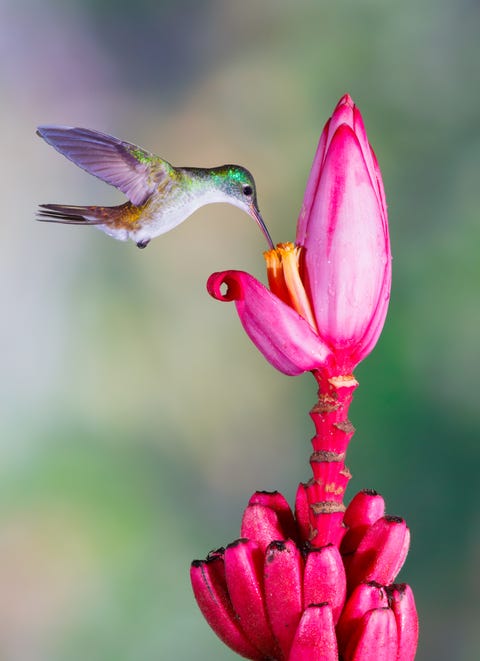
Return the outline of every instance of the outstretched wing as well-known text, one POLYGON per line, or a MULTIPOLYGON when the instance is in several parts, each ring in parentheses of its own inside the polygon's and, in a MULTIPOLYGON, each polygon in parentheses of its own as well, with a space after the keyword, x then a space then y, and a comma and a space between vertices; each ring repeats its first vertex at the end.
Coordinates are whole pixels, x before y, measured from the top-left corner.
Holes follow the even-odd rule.
POLYGON ((89 173, 116 187, 124 193, 134 205, 139 206, 143 204, 153 192, 158 184, 172 172, 172 166, 166 161, 134 145, 103 133, 88 129, 74 127, 54 126, 40 126, 37 130, 38 134, 48 143, 74 163, 89 173))

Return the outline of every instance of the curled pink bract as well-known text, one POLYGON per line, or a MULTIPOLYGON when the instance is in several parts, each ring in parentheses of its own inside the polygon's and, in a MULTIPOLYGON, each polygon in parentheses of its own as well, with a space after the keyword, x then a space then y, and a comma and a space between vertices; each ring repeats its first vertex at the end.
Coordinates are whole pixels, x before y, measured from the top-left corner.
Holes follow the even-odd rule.
POLYGON ((210 275, 207 285, 208 291, 215 299, 223 301, 234 301, 242 324, 249 337, 274 367, 289 375, 295 375, 314 369, 320 364, 325 364, 330 354, 328 347, 323 343, 308 323, 292 308, 283 302, 250 274, 232 270, 210 275), (227 291, 222 294, 221 285, 226 285, 227 291))

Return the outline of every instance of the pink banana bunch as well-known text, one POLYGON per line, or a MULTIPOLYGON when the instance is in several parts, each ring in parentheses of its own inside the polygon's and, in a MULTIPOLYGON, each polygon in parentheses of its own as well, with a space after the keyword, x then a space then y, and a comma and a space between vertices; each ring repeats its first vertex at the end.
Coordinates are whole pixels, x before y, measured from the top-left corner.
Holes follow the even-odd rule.
POLYGON ((339 547, 333 544, 317 548, 310 545, 284 497, 279 493, 258 492, 253 495, 244 513, 241 529, 241 538, 226 547, 210 553, 205 560, 192 562, 191 579, 196 600, 207 621, 222 641, 243 657, 257 661, 309 661, 316 658, 325 661, 411 661, 415 655, 418 633, 418 621, 413 594, 408 585, 393 583, 408 553, 409 532, 403 519, 385 516, 383 498, 374 492, 363 491, 356 495, 344 513, 345 534, 339 547))

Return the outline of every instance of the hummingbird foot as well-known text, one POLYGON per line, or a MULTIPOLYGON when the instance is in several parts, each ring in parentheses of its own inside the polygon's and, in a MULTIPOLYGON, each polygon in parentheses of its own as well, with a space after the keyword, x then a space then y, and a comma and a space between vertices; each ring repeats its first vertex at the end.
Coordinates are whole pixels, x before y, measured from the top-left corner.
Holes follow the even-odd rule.
POLYGON ((142 249, 146 248, 150 241, 150 239, 147 239, 139 241, 136 244, 138 248, 142 249))

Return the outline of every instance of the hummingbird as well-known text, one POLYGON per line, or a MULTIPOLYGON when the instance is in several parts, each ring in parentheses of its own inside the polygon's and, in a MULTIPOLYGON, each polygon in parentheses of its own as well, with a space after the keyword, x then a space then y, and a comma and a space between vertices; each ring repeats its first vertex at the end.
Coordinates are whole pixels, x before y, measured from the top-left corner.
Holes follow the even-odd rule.
POLYGON ((119 206, 78 206, 58 204, 43 204, 39 207, 37 220, 77 225, 95 225, 108 235, 122 241, 133 240, 139 248, 145 248, 152 239, 174 228, 188 218, 194 211, 207 204, 221 202, 232 204, 249 214, 256 222, 262 231, 270 248, 275 247, 258 208, 254 178, 248 170, 238 165, 229 164, 211 168, 175 167, 163 159, 135 145, 95 130, 75 127, 46 125, 37 127, 37 134, 58 151, 82 169, 122 191, 129 200, 119 206))

